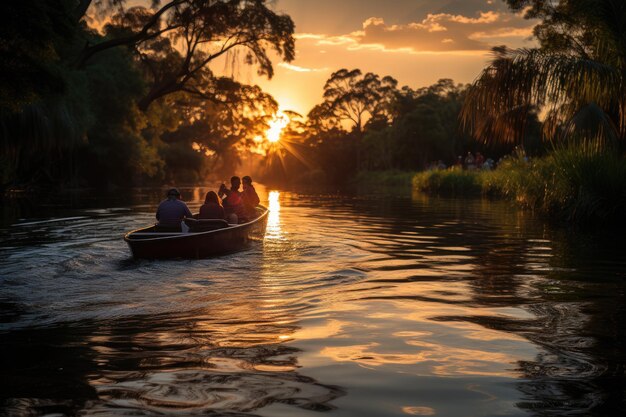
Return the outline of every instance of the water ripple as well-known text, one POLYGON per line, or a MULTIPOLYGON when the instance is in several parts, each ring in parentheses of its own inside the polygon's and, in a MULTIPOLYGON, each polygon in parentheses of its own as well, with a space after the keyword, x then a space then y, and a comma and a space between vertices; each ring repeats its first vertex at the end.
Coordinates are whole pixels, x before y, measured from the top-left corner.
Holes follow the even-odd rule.
MULTIPOLYGON (((118 202, 110 206, 56 210, 51 215, 34 214, 0 228, 0 328, 2 352, 0 415, 220 415, 302 415, 328 410, 338 416, 462 415, 471 408, 475 415, 608 415, 624 408, 625 284, 624 241, 608 244, 612 240, 553 231, 529 215, 500 202, 375 196, 300 195, 274 192, 268 201, 274 205, 265 240, 253 243, 246 251, 213 259, 157 261, 133 260, 121 238, 124 232, 152 222, 155 199, 149 192, 128 209, 118 202)), ((195 199, 189 205, 196 210, 203 190, 182 190, 195 199)))

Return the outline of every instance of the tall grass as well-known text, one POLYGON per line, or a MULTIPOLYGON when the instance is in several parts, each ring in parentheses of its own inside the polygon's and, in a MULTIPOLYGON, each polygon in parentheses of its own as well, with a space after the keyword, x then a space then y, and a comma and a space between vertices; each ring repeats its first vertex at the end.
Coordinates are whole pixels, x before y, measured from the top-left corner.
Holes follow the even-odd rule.
POLYGON ((595 223, 616 222, 624 222, 623 218, 626 214, 626 160, 613 152, 594 148, 589 146, 572 146, 552 152, 545 162, 548 166, 554 167, 555 186, 547 191, 543 203, 546 209, 564 213, 568 220, 577 223, 591 222, 595 223))
POLYGON ((458 170, 438 171, 428 171, 416 174, 413 180, 413 187, 424 192, 460 195, 496 195, 514 200, 524 206, 539 210, 552 216, 574 224, 603 224, 626 223, 626 160, 613 151, 583 144, 556 148, 545 157, 528 161, 521 155, 506 159, 495 171, 462 171, 458 170))
POLYGON ((417 173, 413 178, 412 183, 414 188, 428 193, 452 195, 461 195, 465 196, 474 195, 479 195, 482 191, 482 178, 478 171, 464 171, 460 169, 452 168, 448 170, 433 170, 417 173))

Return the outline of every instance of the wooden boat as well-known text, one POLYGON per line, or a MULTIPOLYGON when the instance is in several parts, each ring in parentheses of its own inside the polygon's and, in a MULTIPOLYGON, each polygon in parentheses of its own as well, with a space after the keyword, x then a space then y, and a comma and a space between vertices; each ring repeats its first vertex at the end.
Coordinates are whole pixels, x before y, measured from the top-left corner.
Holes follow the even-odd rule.
POLYGON ((252 220, 239 224, 229 224, 224 220, 196 220, 188 232, 167 232, 159 231, 158 226, 151 226, 129 232, 124 236, 124 240, 128 243, 134 258, 151 259, 180 258, 201 258, 234 252, 240 250, 246 246, 250 240, 262 239, 264 235, 269 211, 266 207, 258 206, 257 210, 258 216, 252 220))

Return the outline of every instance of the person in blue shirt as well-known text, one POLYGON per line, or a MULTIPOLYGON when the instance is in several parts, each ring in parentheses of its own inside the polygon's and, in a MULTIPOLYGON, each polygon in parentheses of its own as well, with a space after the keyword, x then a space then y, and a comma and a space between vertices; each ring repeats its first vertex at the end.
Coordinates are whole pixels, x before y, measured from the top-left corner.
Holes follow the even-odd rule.
POLYGON ((156 214, 156 218, 158 221, 158 226, 164 227, 179 228, 180 230, 180 222, 186 218, 191 218, 192 214, 186 204, 180 200, 180 193, 175 187, 167 191, 167 199, 162 201, 159 205, 156 214))

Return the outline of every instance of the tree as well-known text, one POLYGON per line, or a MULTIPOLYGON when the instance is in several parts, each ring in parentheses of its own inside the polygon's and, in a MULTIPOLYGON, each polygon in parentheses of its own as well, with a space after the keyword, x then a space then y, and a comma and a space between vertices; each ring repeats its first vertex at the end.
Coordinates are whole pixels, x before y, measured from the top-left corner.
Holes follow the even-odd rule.
POLYGON ((271 12, 267 0, 156 0, 143 2, 146 6, 127 7, 131 2, 123 0, 25 0, 7 3, 0 18, 0 187, 70 181, 82 185, 128 184, 182 177, 173 173, 178 169, 187 172, 183 177, 191 179, 207 167, 206 162, 218 157, 227 164, 237 164, 239 149, 247 146, 254 135, 261 133, 276 107, 274 100, 255 86, 246 86, 212 73, 208 65, 218 57, 256 66, 260 75, 272 77, 273 71, 270 55, 290 60, 294 57, 293 23, 289 17, 271 12), (174 165, 174 152, 183 157, 187 165, 174 165), (95 18, 101 18, 102 27, 91 25, 95 18), (215 152, 215 158, 206 158, 205 152, 215 152), (191 136, 180 140, 185 131, 191 136), (191 138, 197 139, 195 151, 191 138))
POLYGON ((626 3, 621 0, 561 0, 553 2, 538 0, 506 0, 513 9, 518 10, 529 7, 526 17, 543 19, 534 31, 541 45, 536 48, 512 50, 502 47, 494 48, 494 60, 481 74, 468 92, 462 114, 463 124, 483 140, 519 142, 524 135, 528 115, 542 109, 547 113, 543 135, 552 140, 581 137, 602 145, 619 141, 623 147, 626 136, 626 3))
POLYGON ((229 78, 224 77, 215 79, 215 88, 218 100, 182 94, 172 104, 181 114, 181 119, 185 121, 175 131, 162 135, 167 145, 175 143, 186 143, 190 149, 194 147, 198 152, 212 158, 214 171, 219 174, 233 173, 239 161, 239 152, 255 145, 254 139, 264 134, 269 127, 268 122, 278 109, 278 104, 269 94, 265 93, 257 86, 251 86, 238 83, 229 78))
POLYGON ((324 107, 328 115, 342 121, 348 121, 357 133, 362 133, 365 118, 388 117, 397 83, 392 77, 386 76, 381 79, 378 75, 371 73, 362 74, 359 69, 348 70, 342 69, 331 74, 324 87, 324 107))
POLYGON ((66 86, 62 74, 58 44, 69 40, 73 37, 75 29, 67 15, 70 0, 25 0, 15 2, 11 1, 3 3, 3 9, 0 17, 0 112, 18 113, 22 106, 32 104, 48 96, 63 94, 66 86))
POLYGON ((112 49, 97 56, 88 71, 80 72, 85 83, 82 87, 86 95, 79 101, 90 113, 90 121, 85 128, 85 141, 76 150, 78 173, 81 179, 86 179, 91 185, 102 186, 110 184, 139 185, 146 179, 163 178, 164 163, 159 153, 159 140, 145 134, 151 115, 140 110, 137 105, 137 100, 145 92, 145 85, 141 74, 125 49, 112 49))
POLYGON ((405 86, 396 95, 393 112, 395 116, 392 124, 378 129, 368 129, 363 141, 363 166, 368 169, 403 169, 412 170, 425 168, 427 164, 439 159, 449 162, 453 161, 456 149, 463 151, 467 146, 466 139, 458 129, 457 122, 466 87, 449 79, 440 79, 436 84, 415 90, 405 86))
POLYGON ((151 82, 147 93, 139 102, 140 108, 145 111, 152 102, 167 95, 180 91, 196 94, 207 95, 212 94, 202 89, 212 74, 206 69, 209 63, 226 54, 237 55, 242 52, 245 64, 256 65, 259 75, 273 77, 273 66, 268 54, 268 48, 272 48, 278 56, 287 61, 291 61, 295 55, 294 24, 289 16, 276 14, 266 6, 266 0, 172 0, 162 4, 158 1, 153 3, 158 6, 151 9, 139 6, 125 9, 123 0, 111 1, 116 6, 110 9, 118 11, 110 16, 110 21, 105 27, 106 38, 96 43, 88 43, 79 57, 79 65, 84 65, 95 55, 111 48, 125 46, 131 49, 146 68, 147 77, 151 82))
POLYGON ((71 43, 75 36, 77 28, 69 17, 73 4, 72 0, 25 0, 18 2, 4 2, 0 20, 0 188, 16 181, 25 182, 50 180, 60 173, 66 174, 72 169, 55 163, 55 156, 62 154, 82 141, 89 117, 88 112, 80 102, 85 96, 79 82, 73 83, 63 63, 62 45, 71 43))

